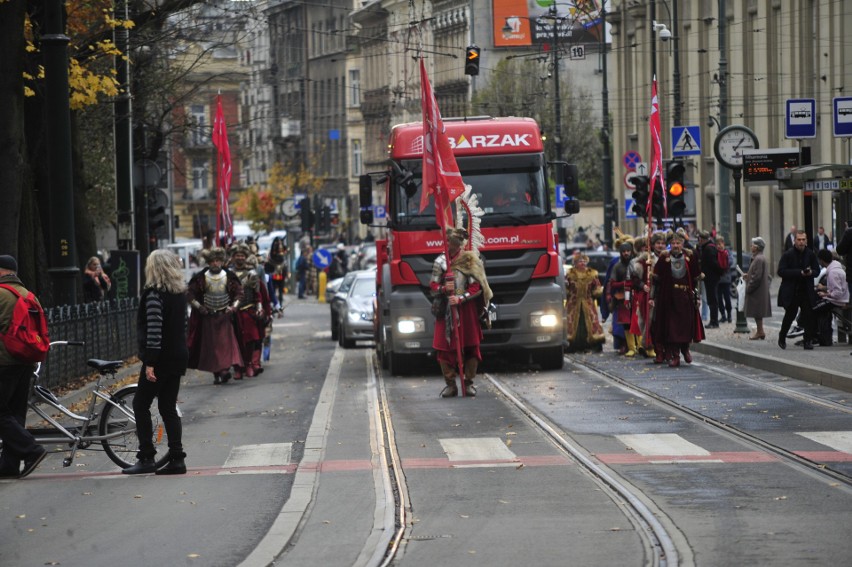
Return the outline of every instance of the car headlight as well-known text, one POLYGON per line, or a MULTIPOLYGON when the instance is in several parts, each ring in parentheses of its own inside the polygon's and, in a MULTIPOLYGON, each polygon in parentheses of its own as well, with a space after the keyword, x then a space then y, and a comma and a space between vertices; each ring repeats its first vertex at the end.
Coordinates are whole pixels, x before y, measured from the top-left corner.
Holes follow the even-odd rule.
POLYGON ((559 318, 556 313, 543 311, 537 311, 530 314, 530 324, 532 327, 549 328, 555 328, 559 323, 559 318))
POLYGON ((349 320, 353 322, 364 321, 372 321, 373 317, 373 313, 372 310, 365 310, 349 309, 348 314, 349 320))
POLYGON ((397 331, 401 334, 408 334, 424 332, 426 327, 425 320, 421 317, 400 317, 397 321, 397 331))

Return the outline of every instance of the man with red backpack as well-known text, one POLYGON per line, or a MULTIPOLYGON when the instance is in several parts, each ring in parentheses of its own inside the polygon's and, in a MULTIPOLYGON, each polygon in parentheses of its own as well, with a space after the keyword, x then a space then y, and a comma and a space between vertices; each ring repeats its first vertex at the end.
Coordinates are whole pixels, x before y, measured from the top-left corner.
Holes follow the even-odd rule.
POLYGON ((11 354, 7 348, 5 338, 9 332, 18 301, 32 295, 23 285, 17 274, 17 263, 14 257, 7 255, 0 255, 0 335, 5 339, 0 342, 0 438, 3 442, 3 449, 0 455, 0 478, 22 478, 30 474, 46 456, 47 452, 25 428, 27 404, 34 363, 23 362, 11 354))

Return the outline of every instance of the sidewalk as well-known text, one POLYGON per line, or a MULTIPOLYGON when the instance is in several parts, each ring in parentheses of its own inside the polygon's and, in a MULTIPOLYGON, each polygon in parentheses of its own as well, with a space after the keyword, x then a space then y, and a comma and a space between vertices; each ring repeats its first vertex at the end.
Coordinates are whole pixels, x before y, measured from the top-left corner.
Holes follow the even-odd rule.
POLYGON ((692 350, 763 370, 845 391, 852 392, 852 345, 844 343, 836 343, 837 335, 834 336, 835 344, 830 347, 816 346, 813 350, 807 351, 800 346, 794 346, 803 337, 787 338, 787 349, 783 350, 777 345, 781 315, 780 308, 774 308, 779 313, 772 319, 764 320, 766 340, 748 340, 754 329, 753 321, 749 321, 749 333, 735 333, 736 323, 720 325, 719 329, 705 329, 706 340, 692 346, 692 350))

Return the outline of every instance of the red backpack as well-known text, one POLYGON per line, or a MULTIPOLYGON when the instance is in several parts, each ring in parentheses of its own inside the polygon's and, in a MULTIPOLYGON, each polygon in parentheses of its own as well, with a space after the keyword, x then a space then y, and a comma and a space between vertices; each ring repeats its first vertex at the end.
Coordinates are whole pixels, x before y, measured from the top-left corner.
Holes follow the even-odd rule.
POLYGON ((50 344, 47 321, 42 309, 32 292, 28 292, 25 298, 14 287, 0 283, 0 287, 14 294, 17 298, 12 314, 8 329, 1 337, 7 352, 20 363, 31 363, 42 362, 46 359, 50 344))
POLYGON ((722 273, 726 272, 730 266, 729 265, 729 259, 728 254, 726 248, 717 248, 717 260, 719 264, 722 273))

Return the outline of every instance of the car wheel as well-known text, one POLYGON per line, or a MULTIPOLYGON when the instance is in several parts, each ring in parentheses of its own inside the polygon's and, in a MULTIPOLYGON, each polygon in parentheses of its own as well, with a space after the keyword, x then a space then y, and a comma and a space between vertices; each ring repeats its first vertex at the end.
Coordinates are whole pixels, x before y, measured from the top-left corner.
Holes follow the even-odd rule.
POLYGON ((337 341, 339 332, 338 325, 337 317, 332 313, 330 317, 331 338, 333 341, 337 341))

